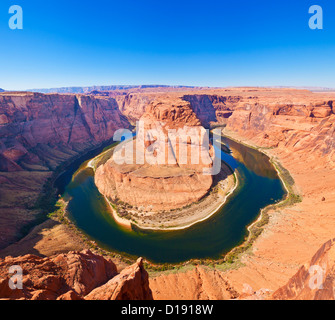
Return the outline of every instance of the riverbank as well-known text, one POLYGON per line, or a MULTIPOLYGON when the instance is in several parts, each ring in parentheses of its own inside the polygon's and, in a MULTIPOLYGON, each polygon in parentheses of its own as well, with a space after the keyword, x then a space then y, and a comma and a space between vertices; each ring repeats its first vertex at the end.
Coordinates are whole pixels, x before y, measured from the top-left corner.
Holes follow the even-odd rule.
MULTIPOLYGON (((248 234, 243 243, 235 247, 225 255, 223 259, 214 260, 210 259, 200 260, 196 260, 198 265, 206 267, 211 266, 209 270, 220 270, 220 272, 230 270, 237 270, 244 266, 242 257, 251 253, 255 242, 261 235, 269 223, 269 213, 273 210, 288 207, 300 202, 302 198, 298 192, 295 183, 288 170, 283 167, 277 158, 276 158, 265 148, 260 147, 250 141, 242 140, 231 132, 227 132, 224 128, 222 131, 223 136, 237 143, 262 153, 268 157, 271 164, 276 171, 281 182, 286 192, 285 197, 273 204, 271 204, 261 209, 257 219, 247 226, 248 234)), ((195 265, 193 261, 189 261, 181 267, 181 272, 190 270, 187 266, 195 265)), ((178 274, 179 265, 177 269, 174 269, 173 274, 178 274)), ((154 276, 159 276, 160 272, 153 271, 154 276)))
POLYGON ((285 147, 267 148, 262 148, 260 143, 255 143, 255 138, 245 137, 235 132, 225 130, 224 133, 234 140, 250 145, 268 155, 279 173, 289 194, 285 200, 273 207, 268 208, 259 219, 249 228, 251 229, 265 218, 266 222, 262 227, 263 231, 253 242, 249 249, 240 253, 235 249, 236 256, 238 255, 242 266, 237 270, 230 270, 225 273, 235 284, 239 289, 243 289, 244 284, 248 284, 255 290, 266 288, 273 290, 285 284, 295 273, 301 265, 310 259, 312 253, 316 251, 324 242, 333 237, 335 222, 334 216, 330 214, 335 206, 335 185, 331 179, 334 169, 324 157, 301 149, 295 152, 285 147))
MULTIPOLYGON (((152 264, 148 262, 147 267, 151 270, 160 270, 173 269, 176 267, 179 269, 181 265, 183 265, 186 263, 179 264, 181 263, 173 264, 152 264)), ((212 260, 211 263, 209 260, 205 259, 203 260, 190 260, 185 264, 187 265, 191 265, 195 263, 198 264, 207 264, 210 262, 212 265, 212 263, 219 264, 223 262, 221 262, 216 260, 212 260)), ((80 167, 80 170, 85 169, 87 166, 93 164, 89 162, 93 159, 89 160, 80 167)), ((112 152, 112 150, 110 149, 103 152, 103 156, 104 155, 108 154, 105 152, 109 151, 112 152)), ((228 194, 228 192, 227 191, 227 196, 231 196, 232 192, 228 194)), ((235 191, 238 185, 236 184, 234 189, 235 191)), ((96 244, 97 250, 99 250, 98 244, 97 246, 96 244)), ((213 211, 212 210, 212 214, 215 214, 215 211, 213 211)), ((80 173, 80 171, 79 170, 76 174, 80 173)), ((192 213, 193 208, 190 209, 192 213)), ((87 242, 90 244, 91 246, 91 242, 87 242)), ((110 157, 108 155, 106 158, 110 157)), ((108 215, 108 211, 106 214, 108 215)), ((91 174, 92 173, 88 174, 91 175, 91 174)), ((231 177, 233 177, 232 174, 231 177)), ((211 212, 207 212, 210 213, 211 213, 211 212)))
MULTIPOLYGON (((58 195, 63 193, 64 189, 58 185, 67 185, 63 181, 63 176, 74 167, 80 166, 85 159, 90 159, 96 152, 100 153, 104 147, 110 144, 112 140, 109 140, 97 145, 84 148, 79 152, 63 153, 55 150, 51 155, 56 156, 57 160, 53 160, 54 169, 43 169, 43 171, 34 171, 2 172, 0 179, 6 177, 4 181, 2 180, 2 187, 6 188, 3 198, 2 204, 6 206, 7 215, 3 221, 2 237, 0 240, 0 255, 4 256, 8 252, 13 255, 17 255, 17 252, 25 252, 29 253, 25 239, 30 237, 40 226, 47 225, 53 225, 48 218, 48 214, 54 211, 58 199, 58 195), (12 177, 16 180, 13 192, 11 188, 8 177, 12 177), (8 243, 4 242, 5 236, 8 232, 12 233, 11 237, 12 241, 8 243), (25 243, 21 251, 19 243, 25 243), (63 159, 62 163, 59 159, 63 159), (61 180, 60 184, 57 182, 61 180)), ((59 247, 66 251, 69 245, 61 243, 59 247)), ((31 247, 31 252, 36 254, 36 250, 31 247)), ((64 233, 63 238, 67 237, 66 231, 64 233)), ((74 250, 79 246, 73 245, 74 250)), ((43 253, 50 251, 43 249, 43 253)), ((62 228, 58 228, 57 233, 60 229, 62 228)))

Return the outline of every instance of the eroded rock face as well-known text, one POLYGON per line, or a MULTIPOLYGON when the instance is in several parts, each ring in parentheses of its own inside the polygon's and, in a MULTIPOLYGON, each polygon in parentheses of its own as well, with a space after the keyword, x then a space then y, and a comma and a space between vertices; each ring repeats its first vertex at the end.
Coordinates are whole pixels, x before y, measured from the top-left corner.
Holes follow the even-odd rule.
POLYGON ((335 298, 335 238, 325 243, 316 253, 313 257, 310 262, 301 267, 297 273, 290 279, 286 285, 280 288, 273 294, 272 298, 279 300, 334 300, 335 298))
POLYGON ((95 176, 95 182, 100 192, 114 201, 119 200, 142 210, 149 211, 169 210, 183 207, 200 199, 208 192, 214 180, 210 174, 204 174, 204 170, 212 168, 213 163, 212 159, 214 155, 213 148, 207 149, 203 141, 205 132, 198 119, 186 101, 178 100, 158 100, 148 106, 146 112, 140 119, 141 123, 135 141, 125 142, 123 149, 114 152, 113 157, 97 169, 95 176), (185 140, 174 138, 168 134, 170 129, 177 130, 185 130, 185 140), (193 148, 198 149, 197 163, 193 161, 191 153, 193 148), (125 159, 128 148, 132 150, 131 154, 125 159), (118 162, 117 158, 124 159, 125 163, 118 162), (138 160, 142 158, 143 162, 138 160))
POLYGON ((6 92, 0 95, 0 191, 1 195, 0 212, 0 249, 16 241, 22 237, 22 228, 34 220, 39 211, 34 209, 38 196, 42 189, 43 185, 57 167, 70 159, 79 156, 85 151, 96 147, 102 143, 111 139, 116 129, 121 128, 128 128, 130 124, 120 111, 114 98, 96 98, 91 96, 77 95, 68 95, 28 93, 21 92, 15 93, 6 92))
POLYGON ((222 272, 215 270, 210 270, 199 267, 195 267, 193 270, 172 274, 164 274, 155 278, 150 278, 150 285, 155 300, 171 300, 175 299, 186 300, 225 300, 236 299, 239 297, 239 293, 234 289, 229 280, 222 272))
POLYGON ((149 288, 148 275, 144 269, 141 260, 132 266, 125 269, 118 275, 115 264, 110 260, 98 255, 94 254, 88 250, 80 252, 71 252, 47 258, 43 258, 32 255, 28 255, 15 258, 8 257, 0 261, 0 298, 5 299, 57 300, 78 300, 83 299, 87 296, 93 299, 103 300, 106 299, 153 299, 149 288), (14 265, 22 267, 23 273, 23 284, 22 289, 10 289, 8 281, 13 274, 9 274, 9 268, 14 265))
POLYGON ((152 300, 152 293, 149 287, 149 280, 148 275, 143 266, 142 260, 140 257, 135 264, 125 269, 119 274, 110 280, 105 284, 95 289, 87 295, 85 297, 86 300, 152 300))
POLYGON ((227 122, 227 128, 232 131, 237 132, 242 136, 253 141, 259 145, 267 147, 285 147, 292 151, 305 150, 313 150, 325 155, 333 152, 332 147, 335 138, 332 124, 335 118, 333 107, 333 100, 322 101, 319 96, 314 96, 310 93, 302 91, 291 92, 289 91, 277 96, 273 93, 261 94, 255 99, 244 98, 234 110, 232 115, 227 122))

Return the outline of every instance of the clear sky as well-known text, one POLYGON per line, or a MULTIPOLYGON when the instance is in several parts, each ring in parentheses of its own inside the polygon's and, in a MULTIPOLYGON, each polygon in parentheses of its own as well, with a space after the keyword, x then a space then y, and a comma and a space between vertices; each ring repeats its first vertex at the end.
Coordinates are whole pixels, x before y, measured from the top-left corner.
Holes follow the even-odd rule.
POLYGON ((33 88, 123 84, 152 84, 214 86, 316 86, 335 87, 335 1, 331 0, 279 0, 216 0, 177 0, 162 1, 156 0, 88 0, 0 0, 0 88, 21 90, 33 88), (324 30, 312 30, 308 28, 309 7, 315 4, 322 6, 324 14, 324 30), (10 30, 8 26, 8 8, 14 4, 23 6, 23 30, 10 30))

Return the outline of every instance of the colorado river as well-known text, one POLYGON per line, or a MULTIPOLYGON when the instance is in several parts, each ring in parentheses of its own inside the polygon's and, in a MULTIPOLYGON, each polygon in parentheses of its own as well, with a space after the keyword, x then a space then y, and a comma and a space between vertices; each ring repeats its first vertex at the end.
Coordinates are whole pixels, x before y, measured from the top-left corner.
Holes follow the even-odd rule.
POLYGON ((154 262, 165 263, 176 263, 191 259, 210 258, 219 258, 233 248, 241 243, 247 234, 247 226, 257 218, 261 209, 270 204, 280 201, 286 193, 275 169, 270 162, 268 157, 262 153, 226 138, 221 139, 232 151, 232 155, 221 151, 222 160, 229 164, 238 175, 239 183, 238 187, 221 210, 210 218, 187 229, 178 231, 145 231, 137 229, 128 230, 120 226, 115 222, 103 197, 96 188, 92 169, 82 167, 73 174, 73 168, 68 170, 58 181, 57 186, 63 192, 63 197, 70 201, 68 206, 69 218, 88 236, 103 248, 109 250, 136 256, 142 256, 154 262))

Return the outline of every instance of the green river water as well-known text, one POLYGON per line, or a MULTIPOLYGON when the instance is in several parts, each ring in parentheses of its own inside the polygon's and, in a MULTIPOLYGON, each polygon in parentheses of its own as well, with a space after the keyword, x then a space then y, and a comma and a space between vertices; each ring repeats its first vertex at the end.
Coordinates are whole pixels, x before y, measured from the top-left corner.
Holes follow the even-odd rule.
MULTIPOLYGON (((187 229, 178 231, 145 231, 137 229, 129 230, 119 226, 114 220, 103 197, 97 189, 94 183, 94 175, 93 170, 89 168, 77 170, 79 166, 79 162, 74 163, 58 180, 56 185, 65 199, 71 199, 68 206, 69 216, 79 229, 105 249, 137 257, 142 256, 153 262, 166 263, 177 263, 191 259, 210 258, 219 258, 223 255, 242 242, 247 234, 247 226, 257 218, 261 209, 282 199, 286 193, 274 167, 267 156, 258 151, 226 138, 221 139, 232 151, 232 155, 217 149, 216 152, 221 152, 222 160, 229 164, 233 170, 238 174, 239 186, 220 211, 205 221, 199 223, 187 229)), ((103 150, 97 150, 95 155, 91 154, 91 158, 103 150)), ((81 164, 87 160, 87 155, 85 159, 81 159, 81 164)))

